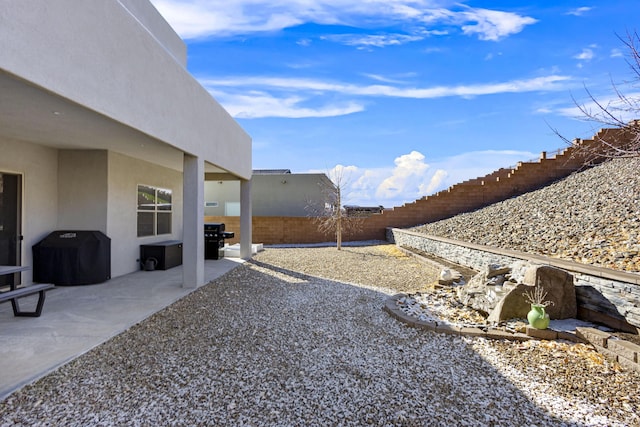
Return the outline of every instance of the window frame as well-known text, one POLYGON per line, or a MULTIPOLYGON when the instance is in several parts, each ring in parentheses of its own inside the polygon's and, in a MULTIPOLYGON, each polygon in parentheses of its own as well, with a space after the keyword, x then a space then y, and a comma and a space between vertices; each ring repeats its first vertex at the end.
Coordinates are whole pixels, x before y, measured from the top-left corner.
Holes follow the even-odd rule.
POLYGON ((172 234, 173 208, 173 190, 153 185, 139 183, 136 187, 136 219, 137 237, 141 238, 172 234), (149 203, 141 203, 142 199, 140 194, 149 194, 149 203), (141 223, 141 215, 152 218, 141 223), (161 198, 161 193, 166 196, 161 198), (165 219, 160 221, 159 217, 165 219))

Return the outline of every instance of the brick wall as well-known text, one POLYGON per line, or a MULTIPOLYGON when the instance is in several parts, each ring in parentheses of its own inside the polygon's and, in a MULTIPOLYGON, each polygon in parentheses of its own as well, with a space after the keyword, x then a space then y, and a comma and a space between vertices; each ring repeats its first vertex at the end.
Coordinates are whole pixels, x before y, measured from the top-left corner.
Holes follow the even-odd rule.
MULTIPOLYGON (((335 240, 333 236, 320 233, 312 218, 302 217, 266 217, 254 216, 252 219, 252 239, 254 243, 274 244, 295 243, 312 243, 325 242, 335 240)), ((225 223, 225 231, 232 231, 236 234, 233 239, 228 239, 224 242, 232 244, 240 242, 240 217, 220 216, 205 216, 205 223, 225 223)))
MULTIPOLYGON (((343 236, 343 241, 384 240, 386 227, 406 228, 436 221, 481 208, 542 187, 585 167, 586 162, 594 163, 594 159, 585 155, 583 151, 574 147, 569 147, 559 151, 551 158, 544 151, 536 162, 521 162, 513 168, 504 168, 482 177, 462 182, 442 191, 407 204, 375 214, 363 220, 359 231, 343 236)), ((310 243, 334 241, 336 237, 320 233, 312 219, 303 217, 253 217, 253 242, 269 244, 294 243, 310 243)), ((601 129, 592 139, 575 141, 579 147, 597 147, 602 139, 620 142, 624 134, 616 129, 601 129)), ((227 230, 236 232, 236 238, 229 243, 239 242, 239 217, 207 217, 204 222, 225 222, 227 230)))

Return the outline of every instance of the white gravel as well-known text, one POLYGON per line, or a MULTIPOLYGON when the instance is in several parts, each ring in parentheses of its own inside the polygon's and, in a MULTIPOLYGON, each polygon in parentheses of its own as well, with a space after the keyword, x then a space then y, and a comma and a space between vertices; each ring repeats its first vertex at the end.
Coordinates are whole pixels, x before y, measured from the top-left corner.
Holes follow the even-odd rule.
POLYGON ((393 293, 425 289, 432 280, 423 265, 387 245, 343 248, 267 249, 245 264, 33 384, 11 395, 0 407, 0 426, 174 425, 303 426, 415 426, 486 425, 499 426, 586 425, 639 425, 638 374, 619 370, 586 348, 562 344, 529 345, 458 337, 414 329, 391 318, 381 309, 386 298, 393 293))

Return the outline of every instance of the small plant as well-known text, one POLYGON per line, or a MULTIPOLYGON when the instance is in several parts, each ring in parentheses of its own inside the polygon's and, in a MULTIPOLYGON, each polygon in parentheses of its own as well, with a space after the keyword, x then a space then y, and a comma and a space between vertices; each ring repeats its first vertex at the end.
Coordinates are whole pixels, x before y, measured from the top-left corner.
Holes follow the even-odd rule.
POLYGON ((535 285, 532 290, 526 291, 523 294, 527 300, 531 305, 535 305, 539 306, 546 307, 550 305, 555 305, 553 301, 545 300, 547 293, 542 286, 535 285))

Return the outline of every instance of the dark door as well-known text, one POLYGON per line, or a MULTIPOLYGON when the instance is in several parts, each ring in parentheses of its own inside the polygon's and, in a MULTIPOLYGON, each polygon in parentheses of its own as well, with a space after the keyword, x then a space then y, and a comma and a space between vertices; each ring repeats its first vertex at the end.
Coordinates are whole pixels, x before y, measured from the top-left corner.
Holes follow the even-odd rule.
MULTIPOLYGON (((0 172, 0 265, 20 265, 21 243, 21 175, 9 174, 0 172)), ((19 284, 20 278, 19 273, 14 275, 0 275, 0 287, 17 284, 19 284)))

